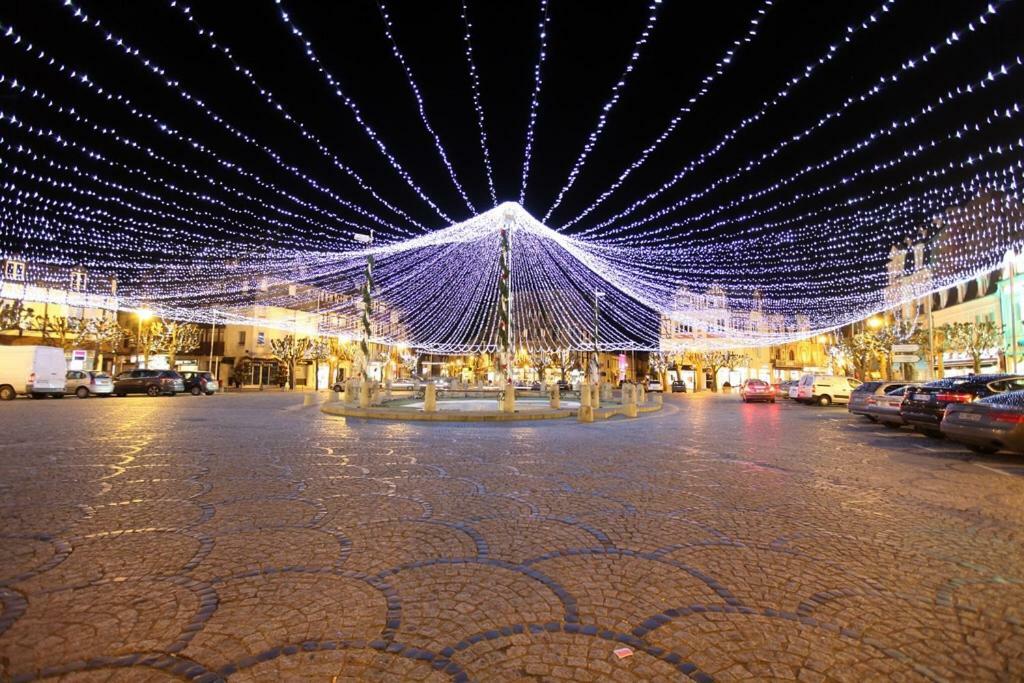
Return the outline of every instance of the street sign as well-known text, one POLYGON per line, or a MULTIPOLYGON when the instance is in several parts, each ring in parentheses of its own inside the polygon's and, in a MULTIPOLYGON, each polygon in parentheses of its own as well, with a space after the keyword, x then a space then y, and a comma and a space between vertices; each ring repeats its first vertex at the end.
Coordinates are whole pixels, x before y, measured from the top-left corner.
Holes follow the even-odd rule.
POLYGON ((893 356, 893 363, 916 363, 920 360, 919 356, 910 354, 898 354, 893 356))
POLYGON ((918 344, 895 344, 892 348, 893 352, 899 354, 912 354, 917 352, 920 348, 918 344))

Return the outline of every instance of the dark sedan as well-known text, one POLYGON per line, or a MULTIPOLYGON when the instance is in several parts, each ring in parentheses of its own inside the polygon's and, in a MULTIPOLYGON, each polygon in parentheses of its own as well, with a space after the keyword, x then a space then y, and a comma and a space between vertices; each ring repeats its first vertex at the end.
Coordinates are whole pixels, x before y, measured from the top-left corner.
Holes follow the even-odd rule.
POLYGON ((123 373, 115 379, 113 394, 122 397, 130 393, 144 393, 150 396, 157 396, 163 394, 172 396, 185 391, 185 386, 182 378, 176 371, 166 370, 139 369, 123 373))
POLYGON ((901 405, 900 413, 906 423, 916 430, 931 436, 941 436, 940 428, 946 408, 951 404, 965 404, 1009 391, 1024 389, 1024 376, 1005 374, 991 374, 946 378, 928 383, 908 393, 901 405))
POLYGON ((951 404, 947 406, 941 426, 942 433, 952 440, 963 443, 976 452, 993 453, 1005 449, 1024 454, 1024 391, 1011 391, 968 404, 951 404))

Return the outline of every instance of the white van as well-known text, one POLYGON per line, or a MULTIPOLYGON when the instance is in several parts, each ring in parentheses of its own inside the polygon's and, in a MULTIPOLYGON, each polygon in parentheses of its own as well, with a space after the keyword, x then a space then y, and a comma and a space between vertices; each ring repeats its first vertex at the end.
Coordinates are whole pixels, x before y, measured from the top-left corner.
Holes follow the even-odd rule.
POLYGON ((853 391, 861 382, 853 378, 824 374, 805 374, 799 382, 795 399, 799 402, 827 406, 833 404, 847 404, 853 391))
POLYGON ((49 394, 63 397, 66 381, 66 360, 62 349, 46 346, 0 346, 0 400, 12 400, 19 394, 29 395, 35 398, 41 398, 49 394))

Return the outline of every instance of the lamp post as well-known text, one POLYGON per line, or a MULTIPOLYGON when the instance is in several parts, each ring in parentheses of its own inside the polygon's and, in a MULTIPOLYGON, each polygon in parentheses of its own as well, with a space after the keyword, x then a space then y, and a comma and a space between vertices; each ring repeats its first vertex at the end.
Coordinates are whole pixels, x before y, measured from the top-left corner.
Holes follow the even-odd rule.
POLYGON ((1010 248, 1004 256, 1004 263, 1006 264, 1009 276, 1009 306, 1010 310, 1011 356, 1013 363, 1013 372, 1017 373, 1017 348, 1016 325, 1015 296, 1016 260, 1016 254, 1014 250, 1010 248))
MULTIPOLYGON (((148 321, 153 315, 152 311, 144 308, 136 309, 137 321, 136 356, 136 361, 138 365, 142 341, 142 325, 144 321, 148 321)), ((143 369, 148 369, 148 349, 144 355, 145 359, 143 365, 143 369)))
POLYGON ((599 300, 604 297, 605 293, 599 290, 594 290, 594 359, 591 364, 592 368, 593 381, 598 384, 600 380, 599 370, 600 366, 599 355, 599 300))

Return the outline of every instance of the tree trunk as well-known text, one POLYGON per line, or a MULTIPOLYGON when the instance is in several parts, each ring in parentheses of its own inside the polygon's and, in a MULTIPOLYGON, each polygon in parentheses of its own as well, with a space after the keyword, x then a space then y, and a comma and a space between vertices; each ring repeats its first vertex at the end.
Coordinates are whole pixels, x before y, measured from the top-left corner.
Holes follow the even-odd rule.
POLYGON ((975 375, 980 374, 981 358, 980 354, 972 354, 973 366, 973 372, 975 375))
POLYGON ((295 370, 296 364, 294 358, 288 362, 289 373, 288 382, 290 391, 295 389, 295 370))

